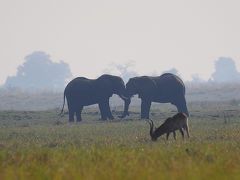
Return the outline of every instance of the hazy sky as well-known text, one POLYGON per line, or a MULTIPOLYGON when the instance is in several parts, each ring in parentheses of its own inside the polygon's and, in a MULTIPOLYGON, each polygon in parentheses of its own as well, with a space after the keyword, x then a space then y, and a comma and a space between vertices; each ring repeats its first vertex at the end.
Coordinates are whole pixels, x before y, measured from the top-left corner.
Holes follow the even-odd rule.
POLYGON ((238 70, 240 71, 240 0, 143 0, 103 0, 0 0, 0 84, 4 83, 7 76, 16 74, 16 67, 24 62, 24 57, 30 54, 34 51, 44 51, 50 55, 53 61, 63 60, 69 64, 74 76, 84 76, 92 78, 102 73, 105 68, 112 62, 124 63, 129 60, 135 60, 138 73, 143 75, 153 72, 161 72, 175 67, 179 72, 184 80, 190 80, 192 74, 199 74, 202 79, 208 79, 214 70, 214 63, 220 56, 231 57, 235 60, 238 70))

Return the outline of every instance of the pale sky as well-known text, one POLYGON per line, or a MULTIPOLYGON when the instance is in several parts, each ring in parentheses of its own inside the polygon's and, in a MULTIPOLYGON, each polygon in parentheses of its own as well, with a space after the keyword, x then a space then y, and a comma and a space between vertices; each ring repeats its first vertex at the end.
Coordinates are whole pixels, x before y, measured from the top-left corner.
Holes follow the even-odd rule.
POLYGON ((0 84, 3 84, 8 76, 16 74, 17 67, 24 62, 24 57, 35 51, 43 51, 50 55, 52 60, 56 62, 62 60, 69 64, 72 72, 74 76, 84 76, 93 78, 99 75, 113 62, 120 63, 124 63, 130 60, 136 60, 136 70, 139 74, 144 75, 156 72, 160 73, 171 68, 176 68, 184 80, 190 80, 193 74, 197 74, 205 80, 209 79, 214 70, 214 62, 220 57, 232 57, 235 61, 239 72, 240 69, 240 0, 234 0, 119 0, 8 0, 0 0, 0 84))

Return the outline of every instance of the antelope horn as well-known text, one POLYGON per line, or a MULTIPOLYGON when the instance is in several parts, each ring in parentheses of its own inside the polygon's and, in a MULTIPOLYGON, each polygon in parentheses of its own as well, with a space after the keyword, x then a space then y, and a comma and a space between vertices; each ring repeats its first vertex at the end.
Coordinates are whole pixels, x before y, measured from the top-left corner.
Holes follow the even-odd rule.
POLYGON ((152 138, 153 133, 153 129, 154 125, 152 120, 148 120, 150 121, 146 121, 149 123, 150 127, 150 135, 152 138))

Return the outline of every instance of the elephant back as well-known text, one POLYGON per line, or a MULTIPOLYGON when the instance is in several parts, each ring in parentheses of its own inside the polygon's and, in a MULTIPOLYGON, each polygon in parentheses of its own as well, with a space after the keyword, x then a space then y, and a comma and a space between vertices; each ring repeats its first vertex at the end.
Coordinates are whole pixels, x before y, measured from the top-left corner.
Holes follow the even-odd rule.
POLYGON ((172 96, 174 94, 179 93, 183 93, 185 96, 185 86, 182 80, 177 76, 173 74, 169 73, 166 73, 158 77, 154 77, 155 81, 157 85, 158 91, 158 93, 164 94, 168 94, 172 96))
POLYGON ((89 95, 89 97, 93 95, 94 94, 93 91, 94 88, 93 85, 94 80, 89 79, 84 77, 78 77, 69 82, 65 89, 66 96, 69 97, 80 98, 81 96, 85 97, 89 95))

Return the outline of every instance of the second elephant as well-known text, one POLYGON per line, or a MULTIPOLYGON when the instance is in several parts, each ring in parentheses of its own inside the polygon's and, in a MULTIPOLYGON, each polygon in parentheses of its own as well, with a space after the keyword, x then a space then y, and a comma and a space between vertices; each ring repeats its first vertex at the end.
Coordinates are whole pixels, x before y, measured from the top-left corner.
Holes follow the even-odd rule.
POLYGON ((176 106, 178 110, 178 112, 184 112, 188 117, 189 115, 188 110, 186 105, 185 94, 185 86, 182 80, 177 76, 173 74, 169 73, 165 73, 165 74, 156 77, 144 76, 130 78, 126 85, 126 89, 125 96, 129 98, 125 103, 124 113, 123 113, 122 117, 124 117, 128 115, 128 111, 129 105, 131 101, 131 97, 136 94, 138 94, 140 99, 141 99, 141 116, 142 120, 144 118, 149 119, 149 115, 151 104, 152 102, 165 103, 170 103, 176 106))

